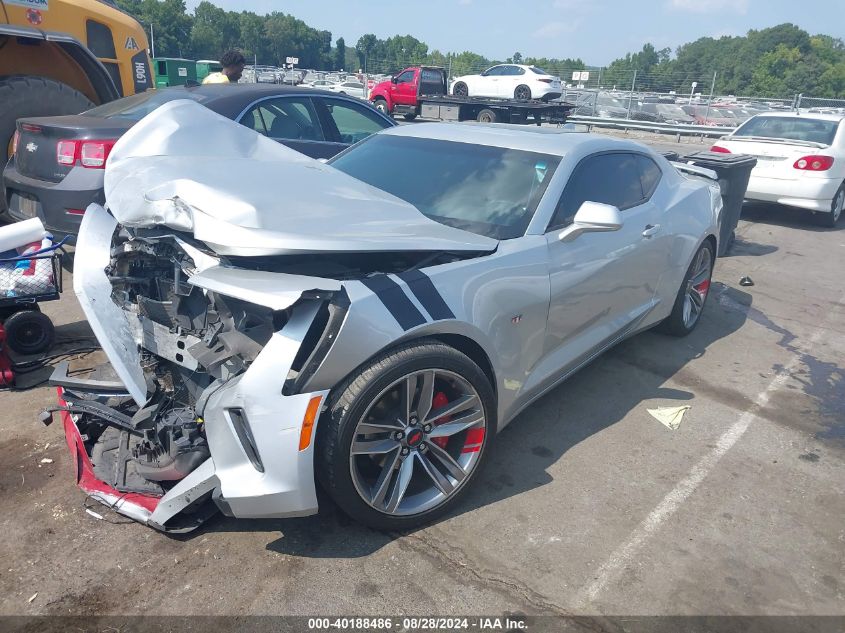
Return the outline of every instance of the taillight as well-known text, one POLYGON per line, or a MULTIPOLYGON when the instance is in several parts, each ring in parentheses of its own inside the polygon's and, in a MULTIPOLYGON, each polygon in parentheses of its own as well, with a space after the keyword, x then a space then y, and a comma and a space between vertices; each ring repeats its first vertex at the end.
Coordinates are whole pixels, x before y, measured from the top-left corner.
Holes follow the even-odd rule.
POLYGON ((550 84, 554 81, 550 78, 539 78, 538 81, 550 84))
POLYGON ((71 166, 75 164, 77 157, 77 148, 78 146, 76 141, 59 141, 57 144, 57 161, 59 165, 71 166))
POLYGON ((20 137, 20 134, 18 130, 15 130, 12 140, 12 146, 11 151, 12 155, 16 155, 20 137))
POLYGON ((105 141, 86 141, 81 144, 81 149, 80 156, 82 165, 91 168, 103 168, 110 152, 115 142, 114 140, 107 140, 105 141))
POLYGON ((711 152, 722 153, 730 154, 731 152, 730 150, 724 147, 717 145, 713 145, 710 150, 711 152))
POLYGON ((83 167, 98 169, 104 168, 108 156, 116 141, 112 139, 107 140, 87 140, 83 141, 69 140, 59 141, 57 145, 57 162, 62 165, 73 166, 78 160, 83 167))
POLYGON ((796 169, 810 171, 825 171, 831 168, 834 162, 834 158, 830 156, 818 155, 801 157, 794 163, 793 167, 796 169))

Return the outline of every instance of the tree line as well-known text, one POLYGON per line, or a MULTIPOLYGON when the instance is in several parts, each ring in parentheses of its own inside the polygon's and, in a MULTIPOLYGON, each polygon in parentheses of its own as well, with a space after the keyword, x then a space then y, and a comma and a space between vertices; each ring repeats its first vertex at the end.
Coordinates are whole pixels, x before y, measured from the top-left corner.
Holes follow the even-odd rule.
POLYGON ((591 70, 591 81, 606 87, 629 88, 634 79, 639 90, 690 92, 695 81, 695 91, 707 93, 714 81, 716 94, 754 95, 764 97, 784 97, 799 93, 820 97, 845 98, 845 45, 842 40, 825 35, 811 35, 791 23, 749 32, 745 36, 704 37, 675 49, 656 49, 651 43, 601 68, 589 65, 579 58, 538 58, 515 53, 507 59, 491 59, 470 51, 459 52, 430 50, 427 44, 410 35, 398 35, 384 39, 366 33, 351 47, 340 36, 333 44, 331 31, 317 29, 292 16, 278 11, 263 15, 250 11, 227 11, 205 0, 190 14, 183 0, 116 0, 117 5, 140 20, 149 36, 154 33, 156 55, 218 60, 223 51, 239 47, 248 59, 266 65, 281 66, 289 55, 299 58, 299 67, 323 70, 364 70, 370 73, 393 73, 413 63, 448 67, 453 76, 472 73, 501 62, 534 64, 569 79, 571 71, 591 70))

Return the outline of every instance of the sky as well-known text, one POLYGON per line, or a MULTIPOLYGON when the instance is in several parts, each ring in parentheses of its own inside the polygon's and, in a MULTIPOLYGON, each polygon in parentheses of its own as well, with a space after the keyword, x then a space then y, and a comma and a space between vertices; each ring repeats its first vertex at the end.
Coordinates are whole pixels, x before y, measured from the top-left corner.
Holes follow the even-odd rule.
MULTIPOLYGON (((590 65, 605 65, 628 52, 637 52, 648 41, 658 49, 676 46, 706 36, 743 35, 750 29, 759 29, 787 22, 793 23, 813 34, 822 33, 845 39, 845 0, 811 0, 805 3, 795 0, 538 0, 516 3, 511 0, 429 0, 414 2, 390 0, 210 0, 216 5, 229 10, 251 10, 261 14, 276 11, 291 14, 313 27, 331 31, 334 39, 342 36, 351 47, 363 33, 373 33, 381 38, 409 33, 441 52, 470 50, 489 58, 504 59, 516 52, 535 57, 580 58, 590 65)), ((187 0, 188 10, 193 10, 200 0, 187 0)))

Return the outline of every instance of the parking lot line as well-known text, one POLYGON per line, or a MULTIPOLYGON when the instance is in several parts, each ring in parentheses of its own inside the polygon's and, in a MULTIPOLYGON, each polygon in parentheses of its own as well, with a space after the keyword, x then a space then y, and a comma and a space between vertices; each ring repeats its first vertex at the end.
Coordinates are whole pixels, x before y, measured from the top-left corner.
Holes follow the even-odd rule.
MULTIPOLYGON (((753 403, 720 437, 713 449, 699 461, 679 483, 668 493, 631 534, 627 541, 615 550, 598 570, 592 582, 579 593, 573 606, 576 612, 590 605, 610 583, 616 580, 647 540, 656 533, 667 519, 672 516, 695 491, 721 459, 743 436, 759 411, 767 406, 772 395, 785 384, 803 358, 803 354, 795 354, 778 372, 763 391, 758 394, 753 403)), ((808 351, 816 346, 829 331, 825 324, 819 324, 809 340, 808 351)), ((845 301, 845 293, 836 302, 841 306, 845 301)))

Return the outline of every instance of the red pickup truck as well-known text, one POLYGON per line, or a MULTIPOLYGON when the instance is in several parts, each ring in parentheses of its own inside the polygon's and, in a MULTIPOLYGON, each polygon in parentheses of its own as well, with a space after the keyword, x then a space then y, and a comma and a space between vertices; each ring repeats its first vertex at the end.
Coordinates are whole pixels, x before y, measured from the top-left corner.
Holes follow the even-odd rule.
POLYGON ((460 121, 471 120, 486 122, 525 123, 531 121, 538 125, 543 122, 563 123, 574 105, 560 102, 547 102, 536 100, 525 100, 472 97, 449 95, 447 77, 445 69, 429 66, 414 66, 405 69, 388 80, 374 86, 370 93, 369 99, 377 109, 388 115, 403 114, 406 120, 412 120, 418 116, 429 119, 460 121))

